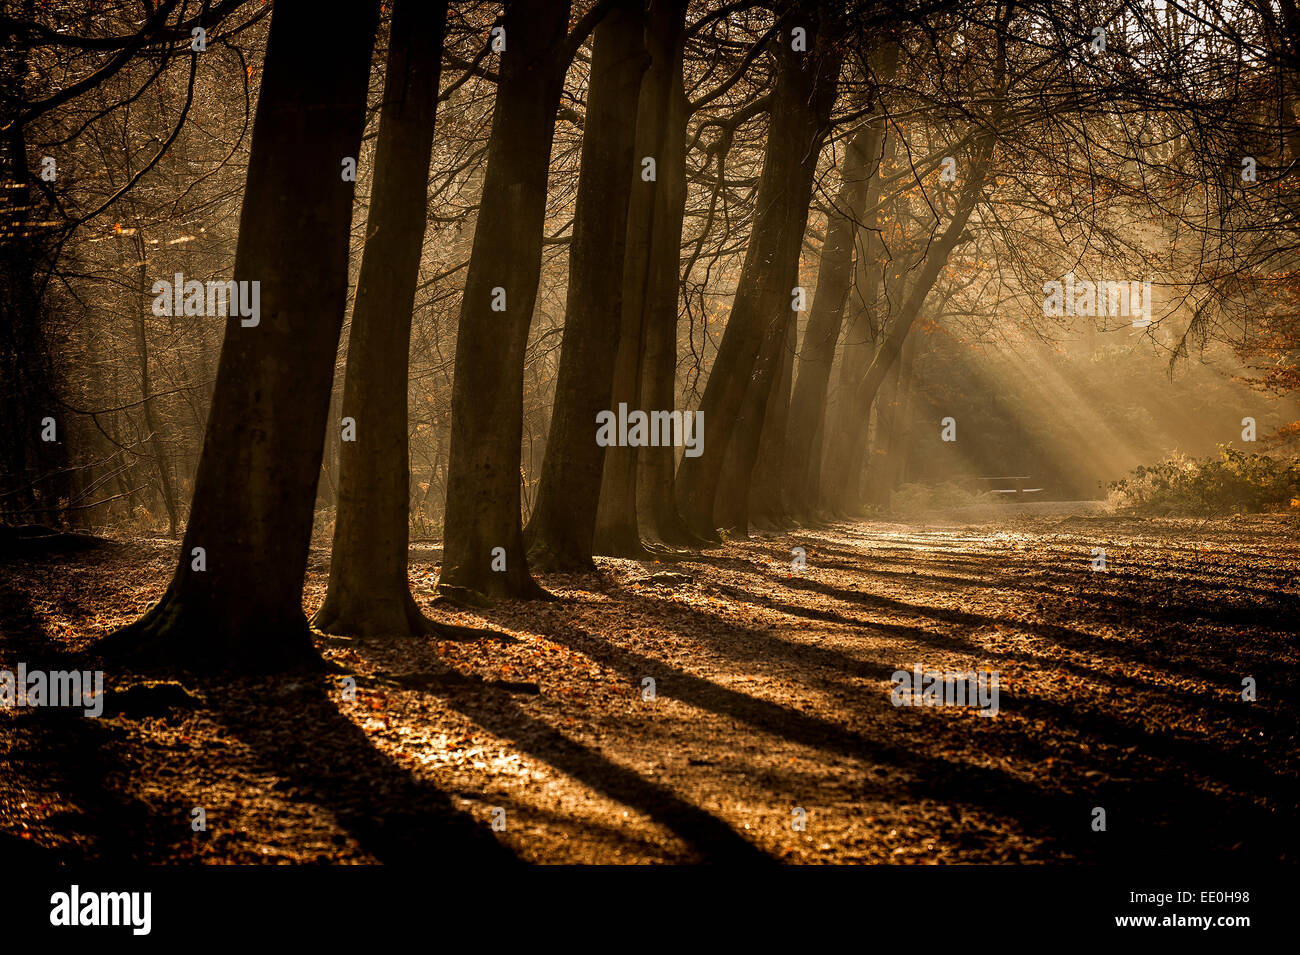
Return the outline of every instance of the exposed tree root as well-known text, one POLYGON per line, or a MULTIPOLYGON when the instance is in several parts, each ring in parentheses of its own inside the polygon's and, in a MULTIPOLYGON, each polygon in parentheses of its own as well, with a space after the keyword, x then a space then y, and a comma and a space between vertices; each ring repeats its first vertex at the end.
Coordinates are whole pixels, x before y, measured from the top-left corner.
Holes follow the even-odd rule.
POLYGON ((353 635, 367 637, 407 637, 424 636, 437 632, 440 625, 426 617, 407 588, 403 587, 401 593, 390 597, 380 598, 376 595, 368 594, 362 599, 346 600, 330 595, 311 621, 313 627, 323 633, 334 635, 353 635), (351 602, 351 607, 341 606, 351 602))
POLYGON ((306 618, 301 613, 281 619, 252 622, 244 618, 231 619, 204 607, 192 606, 169 590, 161 602, 141 619, 103 638, 94 648, 104 659, 145 670, 181 670, 199 673, 275 673, 296 670, 325 670, 326 666, 316 650, 306 618))

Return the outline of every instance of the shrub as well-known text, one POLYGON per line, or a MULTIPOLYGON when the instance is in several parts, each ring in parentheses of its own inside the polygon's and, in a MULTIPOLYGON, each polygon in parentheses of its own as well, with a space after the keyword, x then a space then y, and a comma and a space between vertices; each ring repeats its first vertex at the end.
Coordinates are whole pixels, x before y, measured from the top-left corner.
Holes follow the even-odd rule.
POLYGON ((1159 515, 1213 515, 1300 509, 1300 459, 1277 459, 1255 452, 1248 453, 1227 445, 1221 445, 1218 454, 1198 461, 1178 453, 1155 465, 1138 467, 1126 478, 1109 484, 1110 499, 1119 509, 1135 513, 1159 515))

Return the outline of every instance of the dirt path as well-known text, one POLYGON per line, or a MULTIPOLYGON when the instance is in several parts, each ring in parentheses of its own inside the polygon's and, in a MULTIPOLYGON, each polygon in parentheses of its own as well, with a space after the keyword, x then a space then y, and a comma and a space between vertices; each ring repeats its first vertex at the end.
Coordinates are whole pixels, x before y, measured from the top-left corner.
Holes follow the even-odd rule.
MULTIPOLYGON (((601 560, 602 575, 542 577, 559 602, 505 604, 481 614, 432 607, 434 618, 480 630, 471 640, 319 640, 338 672, 257 680, 183 681, 189 696, 136 689, 133 675, 109 672, 110 708, 100 720, 53 710, 0 710, 0 856, 152 860, 369 862, 457 858, 566 862, 993 862, 1194 858, 1295 859, 1297 651, 1300 569, 1295 524, 1265 517, 1206 523, 1080 515, 925 528, 873 523, 739 542, 672 566, 601 560), (997 671, 1000 708, 992 719, 964 706, 893 706, 891 674, 918 666, 931 671, 997 671), (1257 681, 1258 701, 1241 701, 1243 677, 1257 681), (1094 547, 1105 548, 1107 570, 1091 571, 1094 547), (792 548, 806 549, 806 570, 792 570, 792 548), (206 810, 207 831, 191 830, 195 807, 206 810), (1106 832, 1092 831, 1095 806, 1106 810, 1106 832), (355 699, 344 699, 345 676, 356 680, 355 699)), ((94 639, 135 617, 162 594, 175 556, 173 544, 136 541, 79 554, 0 563, 0 668, 70 665, 94 639)), ((427 605, 436 575, 437 549, 415 549, 411 571, 418 598, 427 605)), ((310 612, 322 600, 328 551, 314 552, 305 603, 310 612)))

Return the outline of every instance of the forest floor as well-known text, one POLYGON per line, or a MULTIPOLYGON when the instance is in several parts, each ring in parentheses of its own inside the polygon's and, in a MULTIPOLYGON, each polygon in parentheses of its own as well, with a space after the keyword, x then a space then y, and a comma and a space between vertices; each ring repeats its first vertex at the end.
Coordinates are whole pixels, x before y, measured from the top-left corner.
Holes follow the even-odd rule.
MULTIPOLYGON (((470 640, 317 638, 337 672, 146 685, 137 674, 108 672, 108 704, 101 719, 54 709, 0 709, 0 859, 367 863, 381 861, 944 863, 1296 859, 1299 554, 1295 521, 1260 516, 1211 521, 1004 515, 998 521, 916 525, 869 522, 738 541, 671 565, 600 559, 598 575, 543 575, 556 603, 504 603, 480 613, 430 604, 440 551, 414 546, 410 580, 432 618, 482 630, 470 640), (964 706, 893 706, 891 675, 914 668, 997 672, 1000 708, 992 719, 964 706), (1106 571, 1091 570, 1093 547, 1105 548, 1106 571), (1258 700, 1242 701, 1245 677, 1256 680, 1258 700), (792 548, 806 549, 806 569, 792 569, 792 548), (205 809, 206 831, 193 831, 194 808, 205 809), (1106 831, 1094 831, 1095 807, 1105 809, 1106 831)), ((163 594, 177 555, 175 542, 133 539, 70 553, 0 559, 0 669, 93 666, 92 641, 135 618, 163 594)), ((323 599, 329 548, 314 547, 303 604, 310 614, 323 599)))

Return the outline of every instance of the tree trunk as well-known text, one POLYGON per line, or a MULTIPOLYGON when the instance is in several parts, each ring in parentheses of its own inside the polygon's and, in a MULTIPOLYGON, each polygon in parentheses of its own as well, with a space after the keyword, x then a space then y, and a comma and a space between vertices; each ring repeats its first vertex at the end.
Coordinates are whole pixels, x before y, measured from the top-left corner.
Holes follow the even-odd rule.
MULTIPOLYGON (((892 203, 884 209, 875 207, 880 185, 877 178, 868 185, 867 212, 856 229, 852 278, 845 308, 849 320, 843 343, 834 407, 825 415, 818 490, 818 505, 828 516, 845 517, 857 498, 858 478, 866 451, 871 406, 860 404, 855 388, 874 356, 892 297, 883 295, 889 252, 881 239, 880 226, 887 212, 896 217, 896 206, 892 203)), ((886 133, 887 138, 882 144, 882 169, 890 164, 898 141, 886 133)), ((894 274, 905 271, 910 262, 899 262, 894 274)))
MULTIPOLYGON (((0 208, 0 337, 0 432, 0 521, 18 523, 35 521, 56 524, 60 518, 60 499, 70 494, 68 419, 59 413, 55 372, 46 331, 47 311, 43 294, 47 283, 40 277, 50 269, 51 235, 35 222, 51 217, 28 168, 27 145, 22 124, 15 123, 4 131, 0 155, 0 188, 5 196, 0 208), (48 442, 41 439, 44 417, 56 419, 57 441, 48 442)), ((0 71, 4 100, 21 100, 22 84, 27 75, 27 52, 15 49, 11 66, 0 71)))
POLYGON ((891 327, 857 389, 859 401, 869 401, 873 398, 886 374, 898 357, 905 339, 951 252, 961 240, 968 219, 978 201, 987 172, 992 150, 991 140, 986 139, 980 155, 972 164, 970 178, 962 193, 956 210, 946 229, 931 243, 924 257, 924 264, 916 278, 904 302, 897 320, 891 327))
POLYGON ((792 293, 806 225, 814 175, 836 89, 841 56, 828 23, 810 15, 806 27, 812 47, 806 54, 791 51, 788 31, 782 31, 776 46, 778 68, 753 227, 731 312, 702 400, 704 452, 696 458, 683 458, 676 478, 680 511, 693 532, 707 538, 716 538, 715 506, 726 463, 731 460, 726 493, 730 499, 748 485, 761 436, 763 417, 792 311, 792 293), (737 450, 729 455, 728 444, 738 440, 737 450))
POLYGON ((780 374, 770 393, 748 497, 748 513, 750 520, 761 529, 776 530, 787 524, 785 492, 787 470, 784 447, 787 431, 795 354, 797 349, 797 324, 793 317, 788 323, 786 344, 780 357, 780 374))
POLYGON ((229 316, 180 564, 163 600, 138 622, 106 638, 104 650, 113 655, 201 670, 270 670, 318 662, 301 601, 338 339, 346 305, 347 267, 353 185, 341 179, 341 161, 359 153, 378 5, 370 2, 342 5, 326 16, 308 0, 278 0, 274 9, 255 121, 234 271, 236 282, 260 282, 260 322, 246 328, 238 315, 229 316), (203 548, 204 570, 194 553, 203 548))
POLYGON ((798 362, 798 373, 791 398, 785 456, 792 517, 807 520, 816 511, 818 484, 821 470, 820 437, 824 433, 829 382, 837 344, 841 331, 849 290, 853 282, 853 259, 855 238, 866 207, 880 193, 876 172, 885 131, 883 123, 862 126, 848 143, 841 189, 831 214, 819 266, 816 290, 798 362), (868 180, 876 180, 869 190, 868 180))
MULTIPOLYGON (((856 419, 859 433, 866 428, 866 416, 886 375, 896 361, 910 329, 952 251, 961 240, 967 222, 979 199, 992 155, 993 143, 991 134, 981 135, 977 158, 972 161, 970 176, 958 199, 956 208, 947 226, 923 248, 919 271, 909 287, 905 282, 906 270, 897 270, 891 278, 900 289, 907 288, 906 295, 896 318, 882 337, 869 366, 855 385, 852 381, 847 383, 852 390, 848 407, 853 411, 862 410, 861 417, 856 419)), ((853 437, 854 419, 850 418, 846 425, 847 444, 857 458, 848 462, 847 472, 838 475, 841 481, 838 487, 831 486, 830 504, 842 515, 856 514, 861 504, 859 481, 861 470, 861 456, 855 453, 864 442, 853 437)), ((848 365, 847 370, 851 376, 855 368, 848 365)))
POLYGON ((327 597, 312 622, 326 633, 372 636, 428 633, 435 626, 424 617, 410 592, 408 572, 410 482, 407 384, 412 314, 426 222, 428 179, 447 3, 422 0, 398 0, 394 5, 365 242, 353 309, 341 415, 352 420, 355 440, 340 441, 341 429, 330 428, 327 440, 339 443, 338 501, 327 597))
POLYGON ((501 62, 484 182, 459 323, 453 386, 444 558, 438 591, 447 597, 475 602, 490 597, 545 598, 529 571, 521 524, 520 468, 522 433, 523 370, 528 333, 538 286, 553 129, 567 63, 564 49, 570 4, 567 0, 517 0, 506 4, 504 26, 507 39, 501 62))
MULTIPOLYGON (((644 34, 651 61, 641 83, 636 115, 636 137, 633 158, 637 174, 629 206, 623 278, 622 324, 609 407, 671 410, 674 397, 681 230, 685 198, 685 137, 686 109, 681 75, 687 0, 666 0, 651 4, 644 34), (656 160, 655 180, 644 182, 639 175, 645 157, 656 160)), ((657 526, 656 513, 665 501, 676 518, 676 505, 671 496, 675 461, 672 447, 612 447, 606 448, 594 538, 594 553, 642 559, 654 557, 641 538, 680 538, 665 511, 666 533, 657 526), (637 500, 645 498, 648 506, 640 508, 637 500)))
POLYGON ((865 487, 865 499, 875 508, 883 510, 888 506, 891 488, 891 477, 890 456, 893 452, 896 434, 901 362, 895 362, 886 376, 874 405, 876 416, 876 425, 871 446, 871 453, 866 464, 865 487))
POLYGON ((615 359, 618 354, 624 290, 624 252, 627 239, 629 201, 634 189, 648 193, 654 185, 643 181, 633 155, 637 133, 636 112, 642 76, 649 64, 644 42, 643 0, 617 0, 595 29, 570 256, 566 314, 552 417, 536 502, 525 535, 532 565, 548 571, 594 571, 592 553, 606 448, 595 443, 597 414, 610 408, 615 359))
POLYGON ((882 505, 888 509, 892 500, 892 493, 903 483, 912 440, 912 427, 911 414, 915 359, 921 346, 915 331, 906 341, 900 362, 901 368, 899 378, 893 429, 890 438, 887 466, 885 471, 888 491, 883 497, 882 505))
MULTIPOLYGON (((671 40, 672 61, 666 125, 659 167, 660 187, 657 196, 645 314, 645 349, 641 366, 640 407, 670 410, 676 406, 678 326, 681 279, 681 240, 687 196, 686 155, 686 128, 690 110, 683 84, 683 64, 685 37, 684 9, 673 8, 671 40)), ((679 512, 675 490, 677 455, 674 447, 640 448, 636 460, 636 508, 641 531, 646 536, 670 546, 699 546, 706 540, 692 533, 679 512)), ((669 49, 669 40, 661 39, 660 48, 669 49)))
POLYGON ((150 300, 146 246, 142 232, 137 226, 134 245, 138 260, 138 283, 135 325, 143 415, 159 479, 159 489, 169 520, 169 537, 177 537, 178 523, 177 507, 161 432, 161 423, 155 410, 149 366, 146 315, 151 305, 150 300))

